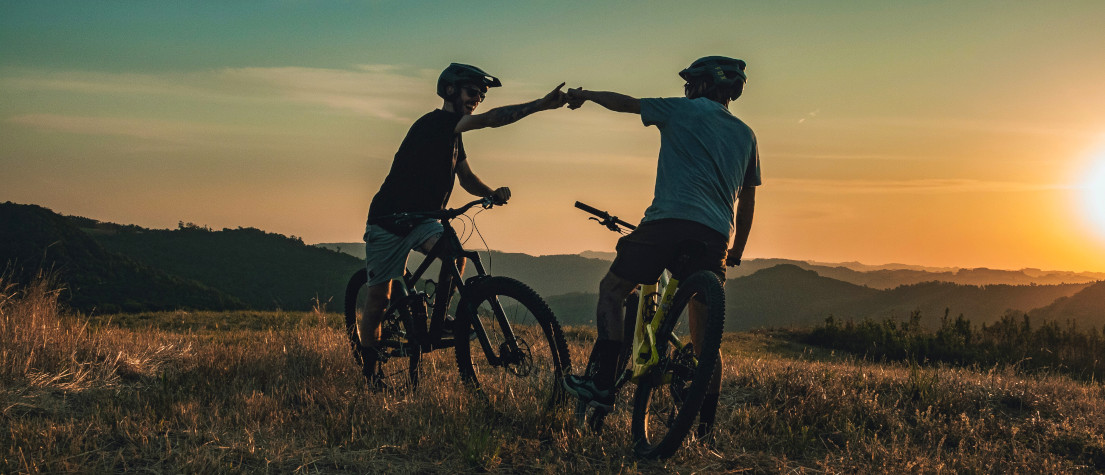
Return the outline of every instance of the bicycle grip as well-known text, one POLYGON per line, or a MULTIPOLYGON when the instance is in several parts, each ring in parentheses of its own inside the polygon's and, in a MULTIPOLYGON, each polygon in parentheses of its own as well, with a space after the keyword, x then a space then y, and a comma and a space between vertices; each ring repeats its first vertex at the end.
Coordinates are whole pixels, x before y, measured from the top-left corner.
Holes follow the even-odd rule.
POLYGON ((575 207, 582 210, 601 218, 608 218, 611 216, 607 213, 602 211, 578 201, 575 202, 575 207))

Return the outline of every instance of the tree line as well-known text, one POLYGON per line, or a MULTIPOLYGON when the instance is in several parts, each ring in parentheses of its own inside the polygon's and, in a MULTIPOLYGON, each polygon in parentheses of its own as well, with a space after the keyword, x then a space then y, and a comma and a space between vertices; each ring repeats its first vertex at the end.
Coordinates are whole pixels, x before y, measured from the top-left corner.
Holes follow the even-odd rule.
POLYGON ((926 330, 921 324, 921 311, 914 311, 906 322, 888 318, 881 321, 866 319, 859 321, 841 320, 831 316, 800 338, 803 342, 823 347, 841 350, 875 360, 908 361, 921 364, 938 362, 964 366, 1011 366, 1031 372, 1058 372, 1078 379, 1097 381, 1105 377, 1105 326, 1099 329, 1095 326, 1080 328, 1073 319, 1064 324, 1053 320, 1037 320, 1022 312, 1007 312, 998 320, 989 324, 975 325, 961 314, 953 319, 946 310, 938 329, 926 330))

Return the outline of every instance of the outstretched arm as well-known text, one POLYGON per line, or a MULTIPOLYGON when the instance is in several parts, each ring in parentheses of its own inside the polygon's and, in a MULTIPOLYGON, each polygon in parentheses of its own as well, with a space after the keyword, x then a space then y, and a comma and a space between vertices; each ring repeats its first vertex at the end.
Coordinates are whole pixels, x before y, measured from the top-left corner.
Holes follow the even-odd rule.
POLYGON ((612 111, 619 112, 640 114, 640 100, 634 97, 614 92, 585 90, 581 88, 569 89, 567 94, 568 98, 569 107, 573 109, 580 108, 585 101, 592 101, 612 111))
POLYGON ((459 133, 467 131, 490 127, 499 127, 513 123, 529 115, 539 111, 555 109, 564 105, 567 101, 566 95, 561 89, 565 84, 562 83, 542 98, 527 103, 498 107, 481 114, 468 115, 461 118, 455 128, 455 132, 459 133))
POLYGON ((755 187, 751 186, 745 186, 740 189, 738 197, 737 209, 735 219, 735 233, 734 240, 726 258, 726 266, 732 266, 739 265, 750 233, 753 217, 755 205, 755 187))

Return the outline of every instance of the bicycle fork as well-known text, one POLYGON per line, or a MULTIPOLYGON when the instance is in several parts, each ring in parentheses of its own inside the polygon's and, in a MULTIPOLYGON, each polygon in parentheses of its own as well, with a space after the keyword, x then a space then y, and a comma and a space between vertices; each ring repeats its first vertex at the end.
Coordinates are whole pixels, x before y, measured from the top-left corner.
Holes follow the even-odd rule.
POLYGON ((493 347, 481 321, 477 318, 472 318, 473 329, 480 344, 488 358, 489 364, 499 367, 521 362, 524 356, 519 348, 518 341, 508 320, 504 309, 495 295, 489 301, 494 317, 500 327, 504 340, 497 349, 493 347))

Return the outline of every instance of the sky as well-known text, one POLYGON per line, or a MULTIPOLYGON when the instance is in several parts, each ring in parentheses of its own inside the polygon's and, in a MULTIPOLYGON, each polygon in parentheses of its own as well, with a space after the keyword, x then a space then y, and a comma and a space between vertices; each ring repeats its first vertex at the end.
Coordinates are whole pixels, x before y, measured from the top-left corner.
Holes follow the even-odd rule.
MULTIPOLYGON (((0 1, 0 201, 37 204, 63 214, 155 228, 175 228, 181 221, 220 228, 252 227, 301 238, 307 243, 360 241, 369 202, 382 182, 397 148, 414 119, 442 105, 434 92, 438 73, 452 61, 477 65, 504 81, 477 111, 537 99, 560 83, 645 97, 680 96, 683 82, 676 73, 700 56, 725 55, 748 61, 746 93, 729 108, 757 134, 763 176, 746 257, 877 264, 1105 271, 1105 28, 1105 2, 1091 1, 592 2, 256 1, 102 2, 60 1, 0 1)), ((542 254, 612 251, 618 236, 592 223, 571 205, 578 200, 636 222, 651 201, 660 133, 637 117, 588 106, 540 112, 509 126, 466 133, 464 140, 472 169, 489 185, 511 187, 511 204, 480 213, 468 247, 542 254)), ((470 200, 458 185, 452 205, 470 200)))

